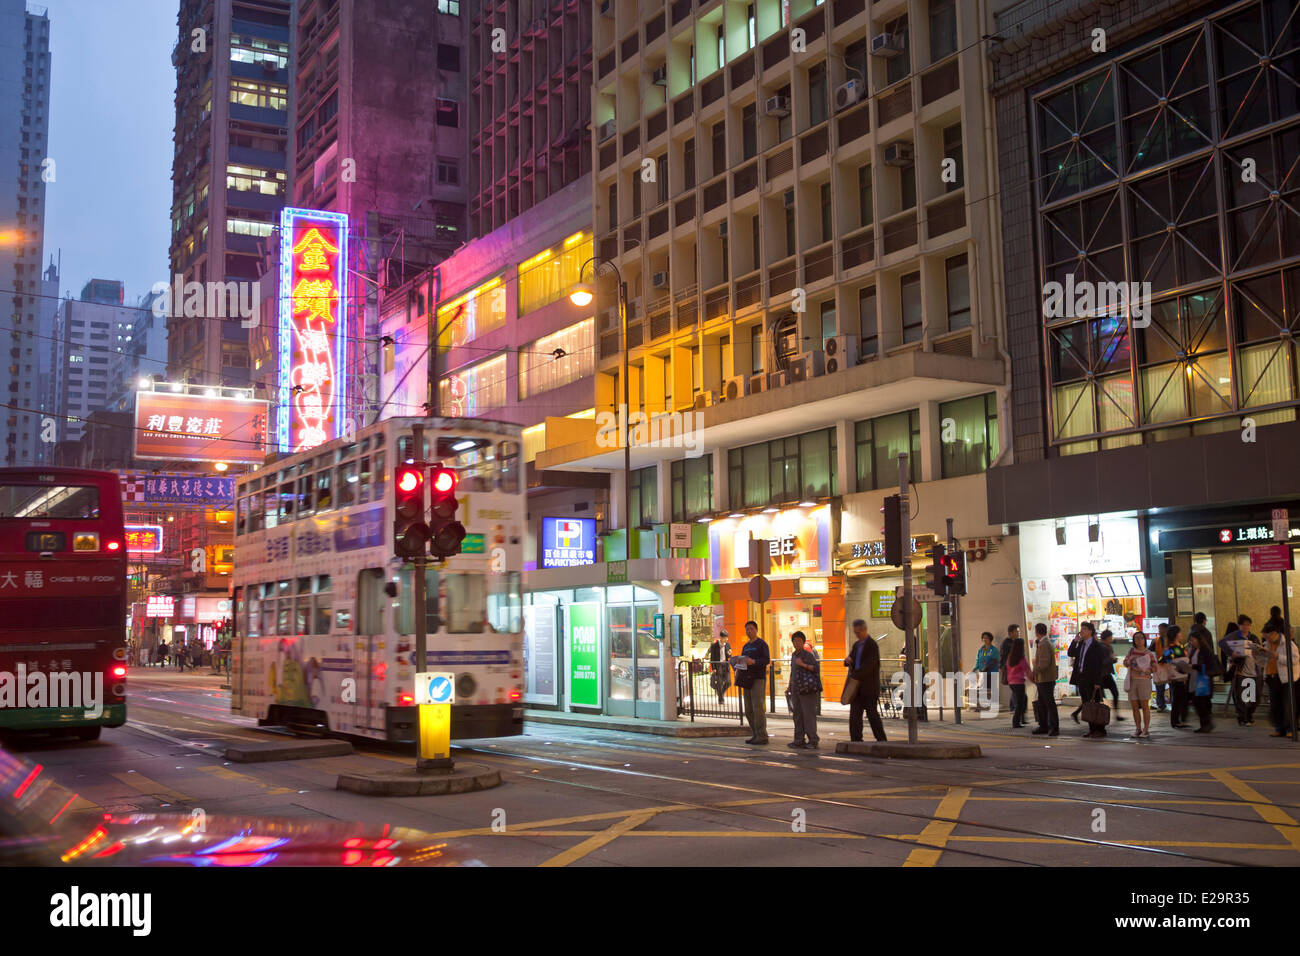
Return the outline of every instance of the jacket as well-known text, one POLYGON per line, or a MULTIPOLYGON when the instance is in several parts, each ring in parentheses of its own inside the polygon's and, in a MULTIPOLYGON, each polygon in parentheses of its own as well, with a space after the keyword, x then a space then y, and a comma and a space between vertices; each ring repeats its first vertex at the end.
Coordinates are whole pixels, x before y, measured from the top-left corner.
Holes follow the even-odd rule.
POLYGON ((764 677, 766 668, 770 661, 770 653, 767 643, 760 637, 756 637, 742 647, 741 656, 748 657, 754 662, 747 667, 748 676, 755 681, 764 677))
POLYGON ((1086 646, 1081 640, 1077 652, 1075 666, 1073 683, 1077 686, 1082 682, 1091 685, 1099 684, 1110 671, 1112 656, 1110 650, 1095 636, 1086 646))
POLYGON ((859 681, 860 686, 874 688, 879 687, 881 664, 879 649, 875 640, 869 636, 855 642, 851 648, 848 657, 850 664, 849 676, 859 681))
POLYGON ((1032 671, 1032 678, 1035 683, 1041 683, 1054 682, 1058 679, 1059 673, 1055 649, 1049 637, 1044 637, 1037 640, 1035 646, 1035 653, 1032 671))
POLYGON ((987 646, 982 646, 977 653, 976 662, 976 670, 979 672, 997 672, 1000 668, 1000 657, 997 648, 990 644, 987 646))

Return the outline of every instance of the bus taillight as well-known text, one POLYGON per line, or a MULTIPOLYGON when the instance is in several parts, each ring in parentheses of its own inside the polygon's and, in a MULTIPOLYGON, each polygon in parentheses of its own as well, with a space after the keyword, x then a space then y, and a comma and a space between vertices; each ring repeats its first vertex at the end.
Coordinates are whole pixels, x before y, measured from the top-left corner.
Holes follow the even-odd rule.
POLYGON ((121 679, 126 677, 127 673, 127 667, 119 665, 112 668, 112 675, 117 678, 121 679))
POLYGON ((514 688, 509 691, 509 700, 512 702, 517 702, 521 699, 522 695, 519 689, 514 688))
POLYGON ((121 543, 117 541, 109 541, 106 546, 108 551, 116 551, 120 550, 121 543))

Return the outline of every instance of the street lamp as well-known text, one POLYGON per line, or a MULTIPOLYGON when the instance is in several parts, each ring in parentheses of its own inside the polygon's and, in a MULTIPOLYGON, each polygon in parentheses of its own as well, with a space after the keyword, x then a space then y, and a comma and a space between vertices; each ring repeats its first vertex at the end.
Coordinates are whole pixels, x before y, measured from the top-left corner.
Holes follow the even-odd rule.
POLYGON ((631 499, 629 354, 628 339, 627 289, 617 266, 611 260, 592 257, 582 264, 579 271, 579 280, 570 293, 569 300, 579 307, 586 307, 594 301, 594 277, 602 266, 608 266, 616 275, 618 290, 618 303, 622 340, 622 358, 621 373, 623 397, 621 419, 621 435, 624 452, 623 518, 626 529, 625 559, 631 560, 631 534, 632 528, 630 503, 631 499), (583 283, 582 278, 588 265, 592 266, 593 284, 583 283))

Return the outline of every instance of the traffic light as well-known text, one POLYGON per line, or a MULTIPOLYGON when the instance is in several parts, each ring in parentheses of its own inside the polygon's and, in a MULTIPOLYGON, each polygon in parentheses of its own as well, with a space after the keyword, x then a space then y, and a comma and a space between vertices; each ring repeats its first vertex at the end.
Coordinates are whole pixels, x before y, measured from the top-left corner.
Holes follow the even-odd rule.
POLYGON ((884 516, 884 525, 882 531, 884 540, 885 564, 900 567, 904 561, 904 550, 902 538, 901 507, 901 496, 892 495, 885 498, 881 510, 884 516))
POLYGON ((967 592, 965 554, 959 550, 946 555, 944 559, 946 568, 945 575, 945 593, 954 596, 964 596, 967 592))
POLYGON ((945 545, 937 544, 928 549, 931 562, 926 568, 926 586, 940 597, 947 596, 947 566, 945 562, 945 545))
POLYGON ((422 468, 412 465, 398 466, 394 483, 394 553, 396 557, 407 560, 425 557, 431 529, 425 522, 425 480, 422 468))
POLYGON ((466 535, 466 530, 462 523, 454 519, 459 504, 456 496, 458 477, 455 471, 449 468, 437 467, 431 471, 431 489, 429 533, 431 537, 431 553, 436 558, 446 558, 460 553, 462 542, 466 535))

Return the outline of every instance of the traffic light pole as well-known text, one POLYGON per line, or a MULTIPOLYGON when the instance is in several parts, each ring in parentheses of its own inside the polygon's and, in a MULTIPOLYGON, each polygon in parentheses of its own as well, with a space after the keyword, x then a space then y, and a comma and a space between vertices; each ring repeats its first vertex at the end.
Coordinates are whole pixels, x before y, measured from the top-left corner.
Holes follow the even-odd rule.
POLYGON ((905 676, 910 689, 905 710, 908 727, 908 740, 912 745, 917 742, 917 698, 921 690, 916 684, 914 671, 916 659, 915 634, 916 622, 913 618, 912 568, 910 549, 910 510, 909 487, 910 470, 908 453, 902 453, 898 456, 899 470, 900 524, 903 547, 902 580, 905 629, 905 676))
MULTIPOLYGON (((962 675, 959 621, 959 596, 949 595, 951 605, 950 626, 950 636, 953 658, 953 672, 962 675)), ((954 719, 956 724, 961 725, 965 691, 965 680, 960 678, 961 682, 956 691, 956 698, 954 702, 954 719)), ((954 536, 954 520, 950 516, 946 520, 946 528, 949 553, 956 552, 956 544, 954 536)))
MULTIPOLYGON (((413 599, 415 646, 413 674, 427 670, 427 573, 428 559, 424 557, 413 558, 413 599)), ((428 758, 421 752, 425 734, 417 732, 417 770, 431 770, 446 771, 454 768, 454 763, 449 754, 447 758, 428 758)), ((424 426, 417 423, 412 426, 412 432, 415 461, 422 467, 427 466, 424 451, 424 426)), ((434 706, 426 704, 417 707, 419 721, 423 721, 428 717, 427 708, 434 706)))

